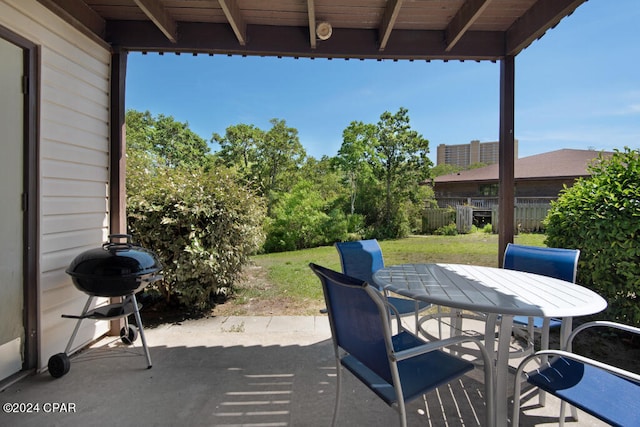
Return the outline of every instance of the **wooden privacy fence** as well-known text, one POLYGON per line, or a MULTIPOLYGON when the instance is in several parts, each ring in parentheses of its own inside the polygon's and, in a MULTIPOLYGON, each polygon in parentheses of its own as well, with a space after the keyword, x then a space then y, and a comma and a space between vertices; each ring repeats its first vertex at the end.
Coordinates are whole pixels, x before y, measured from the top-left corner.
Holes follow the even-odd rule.
MULTIPOLYGON (((455 223, 458 233, 468 233, 473 225, 474 213, 474 206, 456 206, 456 208, 432 208, 424 210, 422 220, 422 232, 426 234, 431 233, 439 228, 455 223)), ((550 207, 550 203, 544 203, 530 204, 519 204, 515 206, 514 217, 514 230, 517 232, 537 232, 544 231, 543 221, 546 217, 550 207)), ((491 210, 491 222, 494 233, 497 232, 499 219, 498 214, 498 207, 494 206, 491 210)))
MULTIPOLYGON (((544 231, 543 220, 545 219, 550 208, 550 204, 529 204, 527 205, 516 205, 514 212, 514 230, 517 232, 537 232, 544 231)), ((496 231, 499 223, 498 208, 495 206, 492 210, 492 217, 491 222, 494 232, 496 231)))
POLYGON ((458 233, 463 234, 469 233, 473 224, 473 216, 474 208, 471 206, 456 206, 456 226, 458 233))
POLYGON ((437 229, 456 222, 456 211, 451 208, 432 208, 430 209, 425 209, 423 213, 422 222, 422 232, 426 234, 431 233, 437 229))

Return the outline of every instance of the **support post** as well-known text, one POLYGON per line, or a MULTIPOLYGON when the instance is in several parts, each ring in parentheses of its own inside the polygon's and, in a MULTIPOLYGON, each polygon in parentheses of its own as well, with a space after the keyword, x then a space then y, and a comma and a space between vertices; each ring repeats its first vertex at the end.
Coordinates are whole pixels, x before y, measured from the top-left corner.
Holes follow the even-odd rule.
POLYGON ((125 103, 125 88, 127 51, 116 51, 112 53, 111 72, 110 103, 110 175, 109 196, 110 234, 126 234, 127 229, 126 222, 126 199, 125 182, 126 160, 125 152, 126 144, 125 103))
POLYGON ((515 56, 508 55, 500 62, 500 121, 499 144, 499 252, 498 265, 502 267, 504 254, 507 244, 513 242, 514 236, 514 194, 515 188, 514 151, 514 138, 515 78, 515 56))
MULTIPOLYGON (((126 51, 115 49, 112 54, 111 61, 110 106, 110 126, 109 181, 109 234, 127 234, 126 209, 126 191, 125 187, 126 163, 125 88, 127 55, 126 51)), ((110 335, 118 335, 120 330, 124 325, 124 319, 120 318, 111 321, 110 330, 110 335)), ((122 297, 112 298, 112 303, 121 302, 122 297)))

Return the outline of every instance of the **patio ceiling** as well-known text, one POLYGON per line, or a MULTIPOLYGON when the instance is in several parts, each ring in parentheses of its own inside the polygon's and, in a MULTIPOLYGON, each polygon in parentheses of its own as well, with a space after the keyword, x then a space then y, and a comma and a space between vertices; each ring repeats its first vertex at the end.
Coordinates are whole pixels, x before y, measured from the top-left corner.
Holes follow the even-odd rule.
POLYGON ((324 58, 455 60, 499 60, 507 56, 515 56, 587 0, 269 0, 38 0, 44 5, 87 34, 116 48, 138 51, 176 52, 324 58), (319 23, 329 23, 332 29, 330 37, 324 41, 316 30, 319 23))

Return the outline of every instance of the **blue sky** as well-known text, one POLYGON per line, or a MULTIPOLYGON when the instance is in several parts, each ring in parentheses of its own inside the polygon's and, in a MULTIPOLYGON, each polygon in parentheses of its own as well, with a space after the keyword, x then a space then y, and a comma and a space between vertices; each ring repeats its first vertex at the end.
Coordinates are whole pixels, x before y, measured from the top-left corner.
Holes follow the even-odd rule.
MULTIPOLYGON (((342 131, 354 120, 375 124, 384 111, 396 112, 400 107, 408 108, 412 128, 430 141, 430 156, 434 162, 438 144, 464 144, 472 140, 497 141, 499 129, 499 63, 464 61, 449 62, 301 59, 224 56, 131 53, 127 59, 126 108, 173 116, 177 120, 189 123, 190 128, 206 140, 215 132, 223 134, 228 126, 244 123, 268 130, 272 118, 285 119, 288 126, 296 128, 308 155, 318 158, 324 155, 335 156, 342 142, 342 131)), ((626 146, 640 149, 640 0, 590 0, 516 57, 516 137, 519 141, 519 157, 565 148, 609 150, 626 146)))

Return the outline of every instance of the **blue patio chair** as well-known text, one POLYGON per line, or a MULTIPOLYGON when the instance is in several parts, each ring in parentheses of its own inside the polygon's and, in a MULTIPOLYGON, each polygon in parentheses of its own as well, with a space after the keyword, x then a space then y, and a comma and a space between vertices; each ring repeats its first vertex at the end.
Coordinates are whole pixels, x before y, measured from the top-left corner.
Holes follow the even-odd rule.
MULTIPOLYGON (((598 321, 584 324, 574 330, 561 350, 542 350, 523 359, 516 371, 514 394, 514 409, 512 425, 518 426, 520 411, 521 380, 527 364, 534 358, 541 356, 550 358, 550 362, 526 374, 527 381, 538 388, 556 396, 562 400, 559 423, 560 427, 564 425, 564 411, 566 402, 613 426, 638 426, 640 421, 640 375, 611 365, 606 363, 582 356, 571 352, 572 340, 583 330, 595 327, 608 327, 640 335, 640 329, 635 327, 612 322, 598 321)), ((577 413, 573 416, 577 419, 577 413)))
POLYGON ((384 261, 382 251, 376 239, 368 239, 370 240, 351 241, 334 243, 339 255, 343 274, 365 281, 383 293, 389 302, 401 316, 412 314, 414 315, 416 328, 418 328, 418 320, 419 312, 430 307, 431 304, 410 299, 394 297, 389 295, 375 283, 372 276, 378 270, 384 268, 384 261))
POLYGON ((485 348, 479 340, 469 337, 458 337, 435 342, 427 342, 402 327, 400 317, 396 314, 398 333, 392 336, 389 312, 394 310, 379 291, 366 282, 311 263, 310 267, 321 281, 329 318, 336 360, 337 375, 336 396, 332 425, 336 425, 338 419, 343 367, 349 371, 388 405, 398 411, 401 426, 406 426, 406 411, 405 404, 444 384, 458 378, 474 368, 475 364, 444 352, 441 348, 466 342, 473 342, 480 348, 483 358, 486 407, 486 426, 494 425, 494 412, 492 362, 485 348))
MULTIPOLYGON (((574 249, 568 249, 528 246, 509 243, 506 248, 504 256, 503 268, 543 275, 575 283, 576 278, 578 259, 581 251, 574 249)), ((549 330, 561 327, 562 319, 517 316, 513 318, 514 328, 526 328, 528 345, 524 350, 529 353, 534 351, 533 346, 534 332, 541 331, 541 350, 549 349, 549 330)))

